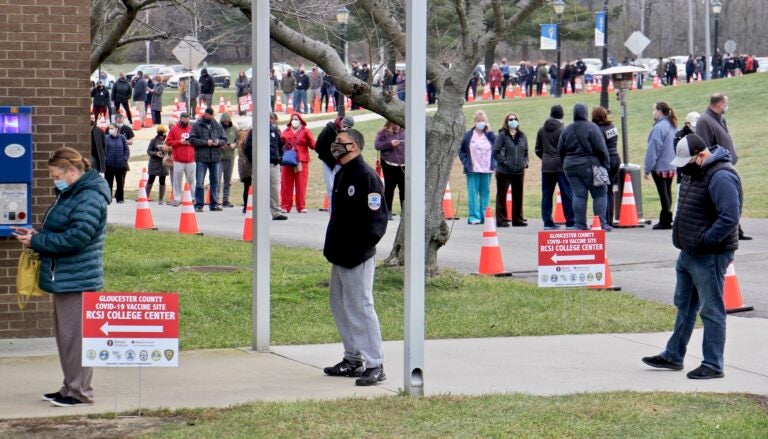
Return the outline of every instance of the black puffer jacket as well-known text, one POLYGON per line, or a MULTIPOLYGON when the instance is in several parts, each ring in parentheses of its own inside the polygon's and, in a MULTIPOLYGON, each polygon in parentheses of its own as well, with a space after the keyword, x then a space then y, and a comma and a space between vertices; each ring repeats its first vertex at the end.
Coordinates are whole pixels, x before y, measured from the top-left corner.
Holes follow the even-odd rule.
POLYGON ((504 174, 522 174, 528 166, 529 159, 527 137, 523 132, 518 131, 513 138, 508 129, 501 129, 498 134, 494 143, 493 150, 493 158, 497 161, 496 172, 504 174))
POLYGON ((557 119, 550 118, 545 121, 544 126, 538 130, 535 147, 535 153, 542 161, 541 169, 542 173, 563 173, 562 162, 557 147, 563 128, 563 122, 557 119))

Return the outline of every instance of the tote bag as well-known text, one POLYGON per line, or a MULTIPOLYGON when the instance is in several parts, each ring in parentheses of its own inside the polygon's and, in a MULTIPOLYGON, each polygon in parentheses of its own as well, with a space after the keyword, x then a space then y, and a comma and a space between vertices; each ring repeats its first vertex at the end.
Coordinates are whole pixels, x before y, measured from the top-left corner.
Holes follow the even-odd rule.
POLYGON ((32 296, 42 296, 46 293, 39 286, 40 256, 32 250, 28 249, 22 252, 19 260, 16 280, 17 294, 17 302, 19 309, 23 310, 26 306, 32 296))

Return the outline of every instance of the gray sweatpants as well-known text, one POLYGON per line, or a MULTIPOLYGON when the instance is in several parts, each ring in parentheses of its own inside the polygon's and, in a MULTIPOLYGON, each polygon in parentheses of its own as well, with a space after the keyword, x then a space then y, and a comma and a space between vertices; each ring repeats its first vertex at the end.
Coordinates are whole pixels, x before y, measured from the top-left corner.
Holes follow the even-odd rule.
POLYGON ((173 182, 174 201, 181 202, 183 193, 183 182, 186 177, 187 184, 189 182, 191 194, 194 198, 196 167, 196 163, 185 163, 174 161, 172 182, 173 182))
POLYGON ((331 310, 345 350, 343 357, 349 361, 365 361, 365 368, 377 367, 383 364, 383 355, 381 335, 379 321, 374 308, 373 293, 373 284, 376 258, 372 257, 366 261, 352 268, 347 268, 333 264, 331 269, 331 273, 329 297, 331 310))
POLYGON ((93 371, 91 367, 82 367, 82 293, 53 294, 54 304, 54 315, 55 335, 62 371, 64 375, 63 385, 58 392, 65 397, 73 397, 83 402, 93 402, 93 390, 91 386, 93 371))
POLYGON ((221 159, 219 166, 219 187, 222 188, 222 197, 218 198, 224 202, 229 202, 231 186, 231 182, 233 171, 233 167, 234 159, 221 159))

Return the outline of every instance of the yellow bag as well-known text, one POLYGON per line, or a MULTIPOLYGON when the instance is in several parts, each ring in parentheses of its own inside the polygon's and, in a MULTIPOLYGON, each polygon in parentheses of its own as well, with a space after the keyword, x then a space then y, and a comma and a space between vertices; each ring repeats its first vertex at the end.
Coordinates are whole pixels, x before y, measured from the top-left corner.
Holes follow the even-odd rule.
POLYGON ((19 309, 23 310, 26 306, 32 296, 43 296, 46 292, 39 287, 40 256, 32 250, 27 249, 22 252, 19 261, 16 280, 17 296, 17 301, 19 309))

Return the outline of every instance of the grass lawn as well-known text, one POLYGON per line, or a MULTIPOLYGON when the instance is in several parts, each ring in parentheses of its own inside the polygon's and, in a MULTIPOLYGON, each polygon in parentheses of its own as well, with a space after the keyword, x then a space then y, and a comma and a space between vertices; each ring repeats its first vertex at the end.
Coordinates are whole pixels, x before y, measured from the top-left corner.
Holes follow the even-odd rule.
POLYGON ((762 438, 768 430, 765 398, 741 395, 650 393, 619 392, 545 397, 516 394, 482 396, 478 397, 442 396, 417 399, 403 396, 385 397, 367 400, 351 399, 332 401, 304 401, 288 403, 255 403, 223 409, 195 410, 157 414, 174 417, 175 422, 145 437, 160 438, 200 438, 221 437, 244 438, 260 437, 283 438, 309 437, 316 438, 359 437, 394 438, 412 437, 425 438, 472 438, 476 437, 509 438, 762 438))
MULTIPOLYGON (((251 244, 240 241, 208 237, 185 236, 169 233, 137 231, 125 228, 109 228, 105 257, 105 291, 154 291, 179 293, 181 313, 180 341, 183 349, 249 346, 251 339, 251 244), (232 273, 205 273, 171 270, 174 266, 223 265, 242 267, 244 271, 232 273)), ((531 284, 511 279, 465 276, 449 271, 427 281, 426 306, 426 336, 431 339, 481 337, 623 332, 646 332, 667 330, 673 326, 674 310, 671 306, 636 299, 629 294, 581 289, 541 289, 531 284)), ((330 266, 319 251, 275 246, 272 251, 271 311, 273 344, 308 344, 340 341, 327 300, 330 266)), ((374 290, 384 340, 394 340, 403 338, 403 271, 398 269, 378 268, 374 290)))

